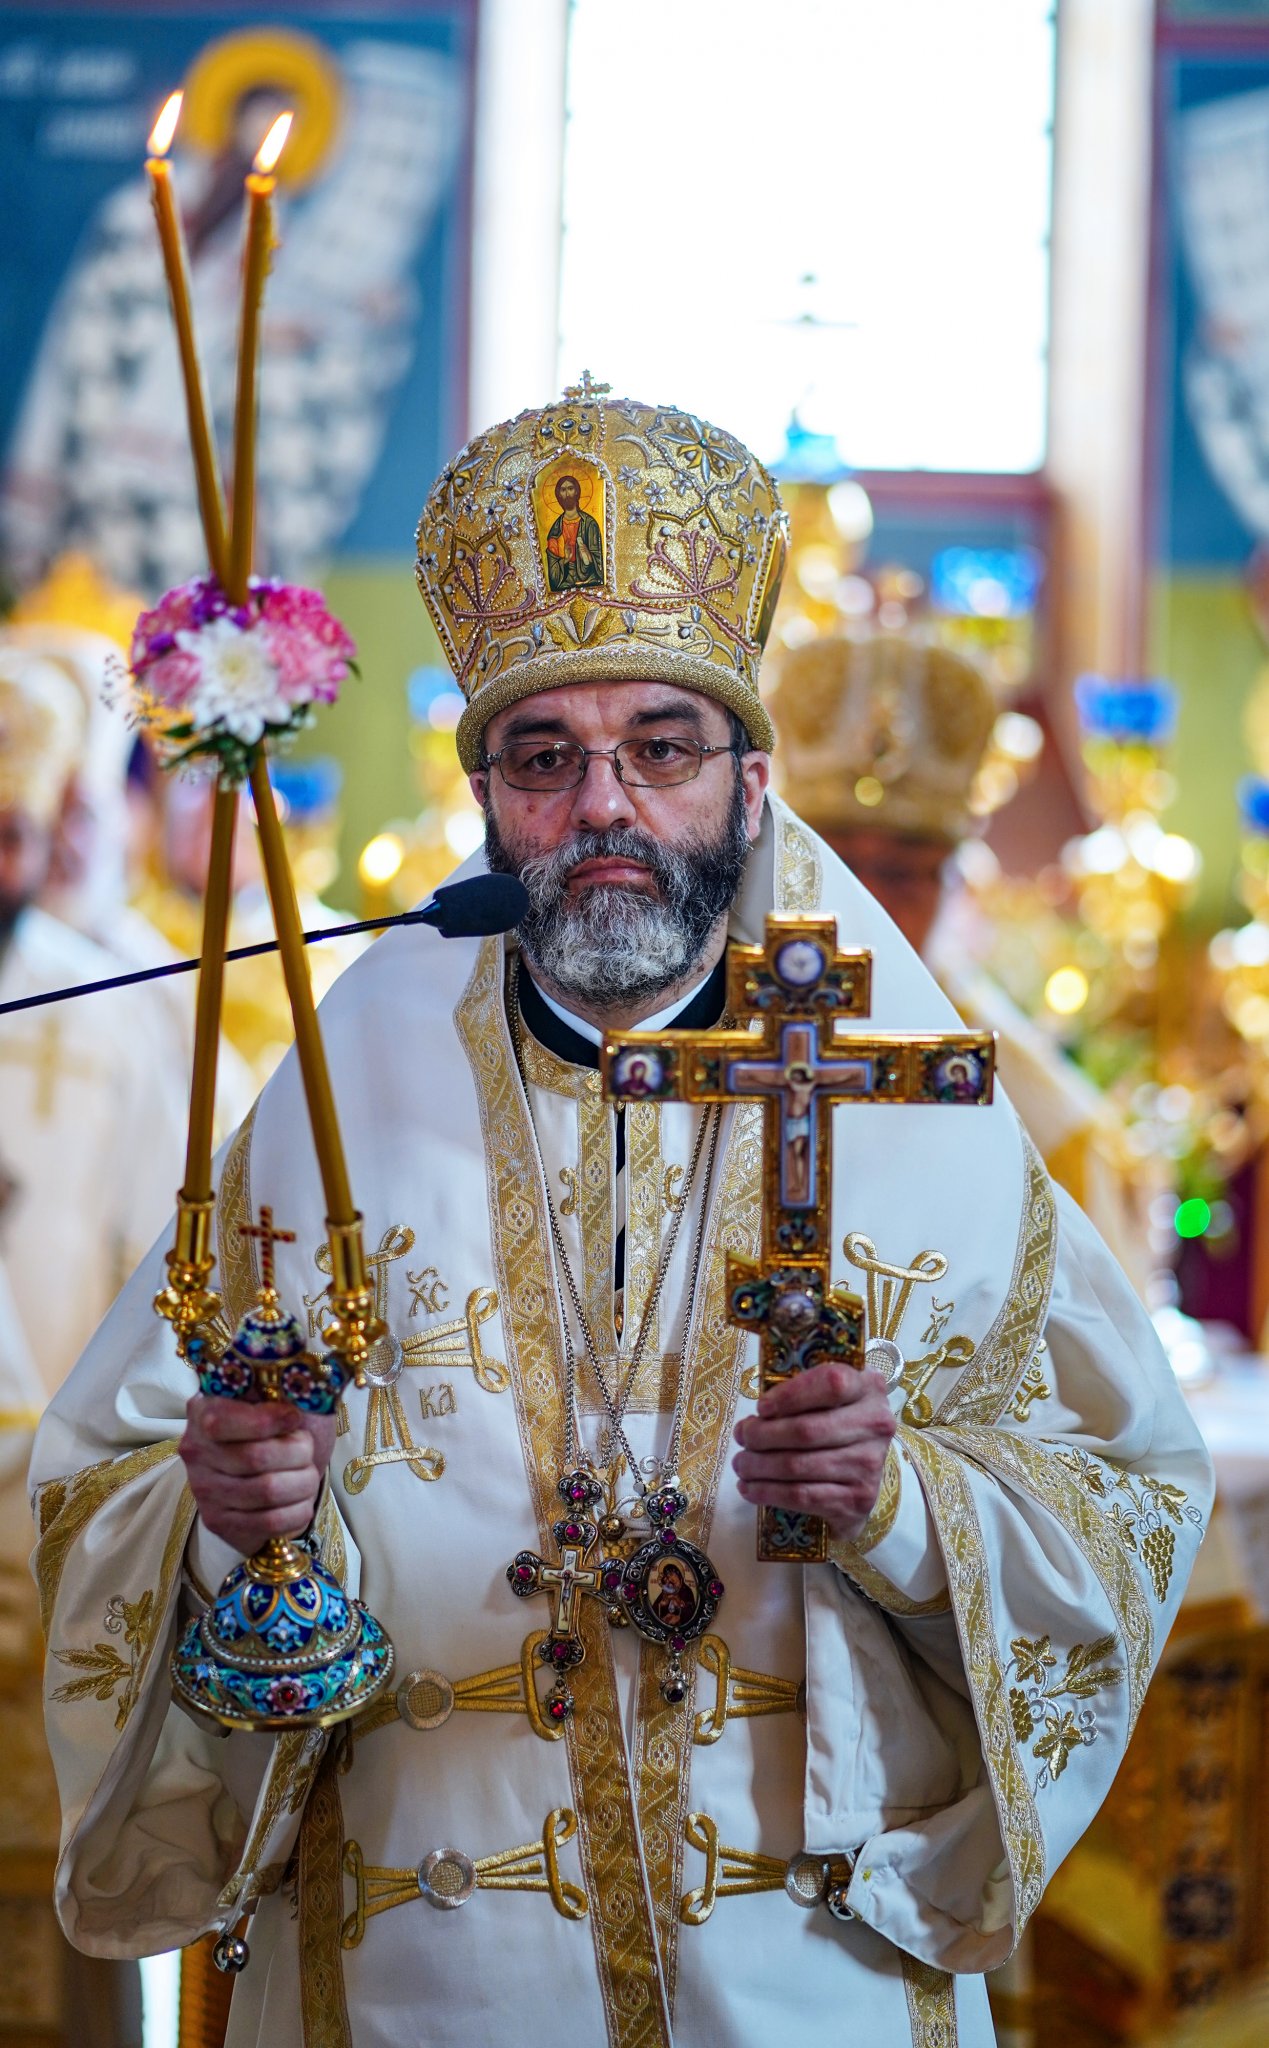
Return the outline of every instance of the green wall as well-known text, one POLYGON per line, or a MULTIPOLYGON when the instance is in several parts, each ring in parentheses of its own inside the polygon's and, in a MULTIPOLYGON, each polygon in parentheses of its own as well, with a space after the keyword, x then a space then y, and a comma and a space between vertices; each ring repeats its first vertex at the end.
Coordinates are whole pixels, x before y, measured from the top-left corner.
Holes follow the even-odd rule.
POLYGON ((319 707, 316 726, 296 743, 296 756, 333 755, 343 768, 341 871, 331 899, 355 907, 358 899, 356 861, 363 844, 390 819, 416 816, 422 804, 409 749, 407 678, 417 666, 445 665, 440 647, 415 584, 411 557, 389 558, 343 558, 323 577, 322 586, 332 611, 341 619, 357 643, 360 680, 349 678, 336 705, 319 707))
POLYGON ((1243 708, 1254 683, 1269 663, 1269 654, 1254 622, 1243 582, 1225 572, 1191 572, 1158 579, 1152 589, 1149 671, 1175 682, 1180 692, 1180 716, 1171 764, 1178 783, 1178 796, 1162 822, 1196 842, 1203 855, 1204 873, 1192 919, 1208 929, 1245 921, 1247 913, 1232 893, 1239 866, 1240 835, 1236 799, 1237 781, 1253 767, 1243 729, 1243 708))

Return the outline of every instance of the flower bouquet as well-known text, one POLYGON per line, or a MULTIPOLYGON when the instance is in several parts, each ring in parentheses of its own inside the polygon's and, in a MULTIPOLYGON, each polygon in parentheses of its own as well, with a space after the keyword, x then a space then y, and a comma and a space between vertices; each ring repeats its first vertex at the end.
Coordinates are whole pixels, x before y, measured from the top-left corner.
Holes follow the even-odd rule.
POLYGON ((285 743, 312 721, 314 703, 335 701, 346 675, 356 674, 354 642, 317 591, 271 579, 250 578, 245 603, 233 605, 216 579, 208 575, 174 588, 138 619, 132 642, 130 671, 137 722, 157 738, 166 767, 200 758, 213 762, 225 782, 238 785, 248 778, 255 750, 266 740, 285 743))

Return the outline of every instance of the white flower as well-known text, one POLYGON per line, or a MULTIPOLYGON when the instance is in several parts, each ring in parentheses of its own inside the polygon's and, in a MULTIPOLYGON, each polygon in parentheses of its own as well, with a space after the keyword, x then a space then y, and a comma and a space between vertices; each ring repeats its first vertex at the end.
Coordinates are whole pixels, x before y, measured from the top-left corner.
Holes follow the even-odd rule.
POLYGON ((285 725, 291 721, 294 707, 281 692, 279 677, 263 636, 252 627, 240 628, 232 619, 222 616, 196 631, 181 632, 177 644, 199 662, 200 679, 183 707, 193 725, 201 732, 217 724, 245 744, 254 744, 263 737, 266 724, 285 725))

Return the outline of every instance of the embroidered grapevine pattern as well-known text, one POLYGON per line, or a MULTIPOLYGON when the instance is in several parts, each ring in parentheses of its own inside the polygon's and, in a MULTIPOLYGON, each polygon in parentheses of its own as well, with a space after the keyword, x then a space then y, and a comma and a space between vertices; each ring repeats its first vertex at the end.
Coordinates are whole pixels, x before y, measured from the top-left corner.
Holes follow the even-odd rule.
POLYGON ((1016 1739, 1023 1744, 1038 1734, 1031 1753, 1042 1763, 1035 1786, 1038 1791, 1061 1775, 1075 1749, 1092 1744, 1099 1732, 1091 1705, 1062 1706, 1061 1700, 1090 1701, 1099 1693, 1122 1682, 1123 1670, 1107 1661, 1113 1655, 1117 1639, 1109 1634, 1087 1645, 1075 1644, 1067 1655, 1064 1672, 1055 1678, 1058 1658, 1047 1635, 1036 1639, 1013 1638, 1006 1674, 1018 1680, 1009 1690, 1009 1710, 1016 1739))
POLYGON ((1128 1550, 1142 1559, 1160 1604, 1165 1600, 1172 1575, 1177 1529, 1187 1522, 1201 1527, 1202 1518, 1183 1489, 1147 1475, 1121 1471, 1116 1474, 1084 1450, 1066 1446, 1055 1453, 1091 1495, 1106 1505, 1111 1524, 1128 1550), (1126 1502, 1112 1497, 1119 1494, 1126 1496, 1126 1502))
POLYGON ((127 1602, 121 1594, 110 1598, 102 1623, 110 1635, 122 1635, 131 1654, 126 1660, 112 1644, 100 1643, 86 1649, 55 1650, 51 1654, 68 1667, 84 1674, 57 1688, 50 1697, 56 1702, 71 1702, 91 1697, 107 1703, 121 1685, 123 1689, 116 1715, 116 1728, 122 1730, 130 1714, 139 1660, 148 1639, 153 1620, 154 1593, 147 1588, 136 1602, 127 1602))

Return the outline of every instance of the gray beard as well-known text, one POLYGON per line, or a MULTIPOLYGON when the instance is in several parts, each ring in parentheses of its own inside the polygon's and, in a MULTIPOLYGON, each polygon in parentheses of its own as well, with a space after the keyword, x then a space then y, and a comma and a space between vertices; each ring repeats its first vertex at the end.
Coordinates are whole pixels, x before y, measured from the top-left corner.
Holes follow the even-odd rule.
POLYGON ((530 910, 518 929, 524 956, 565 996, 602 1008, 650 1000, 686 979, 698 963, 720 917, 730 908, 740 884, 749 849, 743 791, 738 776, 731 811, 715 842, 695 840, 673 847, 633 827, 581 834, 547 854, 519 862, 498 833, 491 811, 486 820, 487 859, 491 870, 518 874, 530 896, 530 910), (576 900, 567 893, 567 877, 581 863, 602 856, 637 860, 649 869, 659 893, 655 896, 618 886, 590 885, 576 900))

